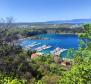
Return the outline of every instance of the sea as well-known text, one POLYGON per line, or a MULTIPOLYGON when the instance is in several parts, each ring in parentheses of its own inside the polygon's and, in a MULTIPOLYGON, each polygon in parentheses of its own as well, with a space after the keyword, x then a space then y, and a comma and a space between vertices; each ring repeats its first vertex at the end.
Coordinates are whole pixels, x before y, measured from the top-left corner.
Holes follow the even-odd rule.
POLYGON ((80 45, 80 40, 81 40, 78 35, 72 34, 39 34, 41 35, 36 35, 36 37, 42 38, 40 39, 35 39, 27 38, 20 41, 19 42, 20 44, 23 48, 28 45, 33 43, 34 42, 40 43, 40 44, 34 47, 32 47, 32 51, 33 50, 38 47, 45 45, 51 45, 52 47, 48 49, 41 51, 42 52, 45 54, 50 54, 50 52, 54 50, 54 49, 58 47, 61 48, 67 49, 68 50, 63 52, 59 55, 63 58, 68 58, 66 57, 73 58, 73 56, 72 55, 68 56, 69 51, 70 49, 77 50, 78 50, 78 49, 80 45))

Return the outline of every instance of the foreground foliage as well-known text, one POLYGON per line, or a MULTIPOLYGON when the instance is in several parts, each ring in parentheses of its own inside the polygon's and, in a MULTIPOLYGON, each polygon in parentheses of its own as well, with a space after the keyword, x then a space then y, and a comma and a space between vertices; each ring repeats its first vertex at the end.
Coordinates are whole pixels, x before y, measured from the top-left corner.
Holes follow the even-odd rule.
POLYGON ((15 78, 10 77, 3 75, 0 74, 0 84, 26 84, 26 80, 22 80, 15 78))
MULTIPOLYGON (((82 48, 82 46, 80 46, 79 50, 75 52, 74 57, 75 58, 71 61, 71 65, 72 65, 69 69, 67 66, 63 66, 59 63, 55 63, 53 56, 49 55, 45 56, 43 54, 43 56, 32 59, 31 58, 31 54, 34 52, 30 51, 27 52, 20 47, 22 46, 15 45, 11 43, 9 43, 4 39, 0 35, 0 84, 91 84, 91 26, 90 24, 86 24, 84 27, 84 34, 80 36, 83 38, 87 38, 90 40, 85 42, 86 46, 87 44, 86 48, 82 48)), ((5 37, 5 35, 7 39, 7 35, 9 35, 9 33, 7 33, 3 36, 5 37)), ((70 50, 70 52, 72 51, 74 50, 70 50)), ((7 32, 6 29, 5 32, 7 32)), ((3 35, 3 31, 2 34, 3 35)))

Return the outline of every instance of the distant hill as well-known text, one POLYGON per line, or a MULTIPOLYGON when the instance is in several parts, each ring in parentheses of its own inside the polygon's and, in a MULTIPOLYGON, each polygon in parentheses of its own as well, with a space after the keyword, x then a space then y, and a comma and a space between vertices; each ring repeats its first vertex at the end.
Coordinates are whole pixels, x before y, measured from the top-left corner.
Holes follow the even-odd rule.
MULTIPOLYGON (((78 24, 91 23, 91 19, 73 19, 71 20, 57 20, 53 21, 39 22, 21 22, 11 23, 14 25, 29 25, 27 26, 36 25, 41 25, 54 24, 70 24, 71 25, 78 24)), ((0 23, 0 25, 7 24, 5 23, 0 23)))
POLYGON ((46 22, 46 23, 51 24, 61 24, 65 23, 70 24, 80 24, 87 23, 91 23, 91 19, 74 19, 72 20, 63 20, 51 21, 46 22))

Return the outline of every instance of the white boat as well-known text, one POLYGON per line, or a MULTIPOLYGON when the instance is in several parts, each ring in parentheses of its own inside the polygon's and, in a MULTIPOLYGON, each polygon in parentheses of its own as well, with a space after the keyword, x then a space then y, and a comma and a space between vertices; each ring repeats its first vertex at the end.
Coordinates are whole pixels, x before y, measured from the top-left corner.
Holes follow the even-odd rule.
POLYGON ((61 48, 57 48, 52 51, 49 52, 52 54, 59 55, 63 52, 67 50, 68 49, 61 48))
POLYGON ((38 45, 42 43, 36 43, 31 45, 28 47, 33 47, 38 45))
POLYGON ((41 51, 47 49, 52 47, 53 46, 44 45, 42 46, 37 48, 34 50, 41 51))
POLYGON ((51 46, 47 46, 42 49, 47 49, 53 47, 51 46))
POLYGON ((25 49, 31 49, 31 48, 40 44, 42 43, 38 43, 34 42, 33 43, 26 46, 25 45, 25 49))
POLYGON ((24 41, 22 43, 24 44, 28 41, 24 41))
POLYGON ((34 42, 31 44, 26 46, 29 47, 33 47, 38 45, 42 43, 38 43, 34 42))
POLYGON ((36 44, 38 42, 34 42, 31 44, 36 44))
POLYGON ((55 53, 61 50, 62 49, 58 47, 52 51, 49 52, 51 53, 55 53))
POLYGON ((48 46, 41 49, 37 51, 40 51, 45 50, 51 48, 53 46, 48 46))
POLYGON ((47 45, 43 45, 43 46, 37 48, 34 50, 38 50, 41 49, 47 45))

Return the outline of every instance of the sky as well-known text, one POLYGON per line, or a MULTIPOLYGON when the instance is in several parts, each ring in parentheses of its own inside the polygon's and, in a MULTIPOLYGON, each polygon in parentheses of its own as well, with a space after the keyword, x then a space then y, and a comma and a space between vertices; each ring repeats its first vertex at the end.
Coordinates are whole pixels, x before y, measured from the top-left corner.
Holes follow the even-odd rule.
POLYGON ((91 18, 91 0, 0 0, 0 18, 3 18, 12 16, 16 22, 41 22, 50 21, 54 20, 52 21, 59 20, 64 20, 79 19, 84 19, 91 18))

